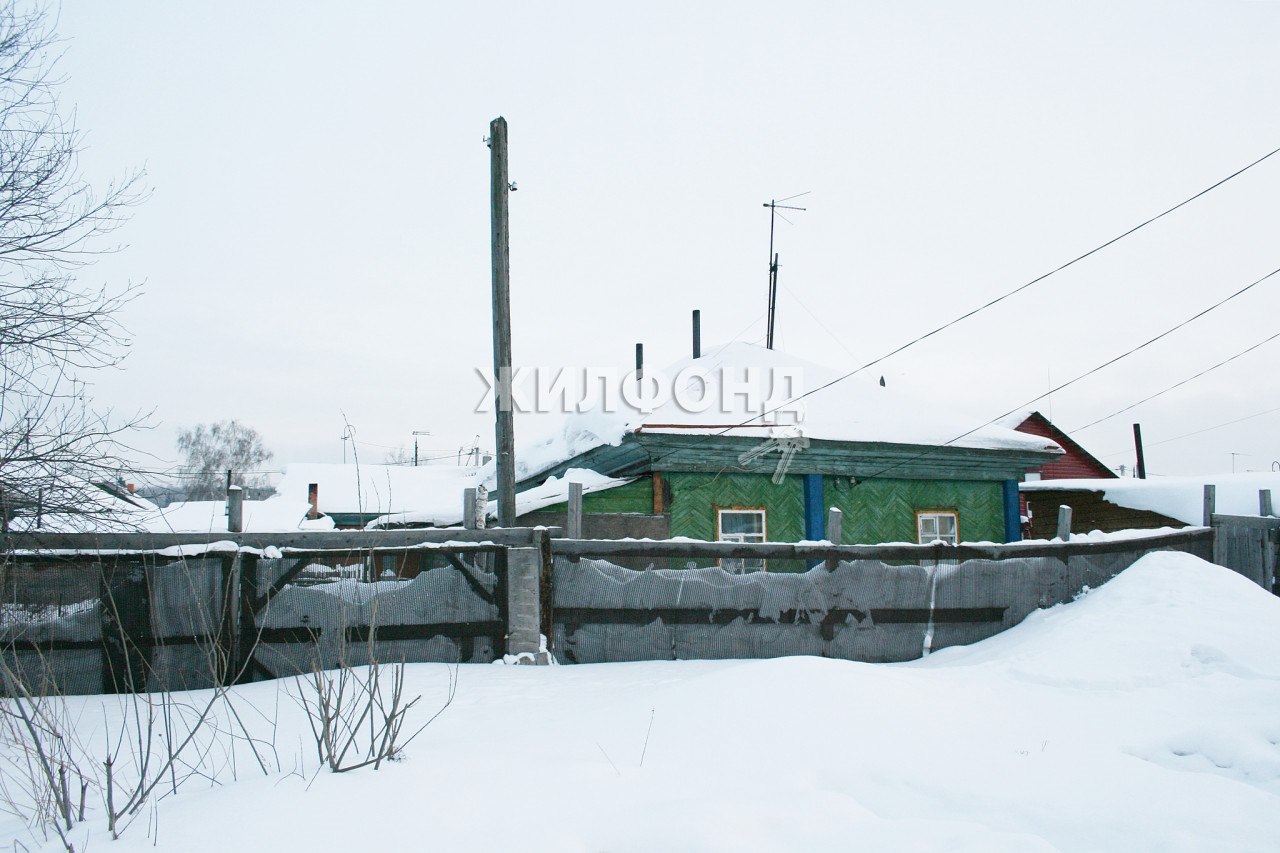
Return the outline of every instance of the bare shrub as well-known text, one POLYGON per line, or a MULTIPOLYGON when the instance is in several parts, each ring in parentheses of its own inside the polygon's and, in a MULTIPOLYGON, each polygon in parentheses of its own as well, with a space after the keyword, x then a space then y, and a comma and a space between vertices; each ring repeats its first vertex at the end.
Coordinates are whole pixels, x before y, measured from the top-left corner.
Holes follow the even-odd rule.
POLYGON ((344 648, 337 669, 322 670, 317 659, 310 674, 299 678, 299 701, 307 715, 321 766, 337 774, 372 765, 376 769, 385 761, 396 761, 407 746, 451 705, 456 693, 458 670, 456 666, 448 671, 448 687, 445 701, 432 716, 406 736, 404 727, 410 711, 421 701, 421 694, 406 700, 404 690, 405 660, 385 665, 376 659, 373 635, 370 631, 369 665, 355 667, 350 664, 344 648))

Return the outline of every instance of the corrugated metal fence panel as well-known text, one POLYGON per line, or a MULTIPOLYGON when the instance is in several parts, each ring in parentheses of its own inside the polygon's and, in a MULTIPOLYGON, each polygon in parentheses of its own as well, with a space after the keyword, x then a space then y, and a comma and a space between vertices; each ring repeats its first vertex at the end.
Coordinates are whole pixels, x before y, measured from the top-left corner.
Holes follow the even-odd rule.
POLYGON ((5 575, 4 601, 0 605, 0 650, 5 662, 33 693, 59 692, 69 695, 95 693, 102 691, 101 606, 100 598, 101 568, 98 563, 53 561, 10 565, 5 575))
POLYGON ((148 691, 212 688, 217 682, 218 654, 216 640, 223 610, 224 562, 221 558, 190 559, 149 567, 148 575, 151 611, 151 630, 154 643, 151 651, 147 685, 148 691))
POLYGON ((889 611, 928 610, 930 598, 930 579, 928 569, 922 566, 894 566, 872 560, 839 562, 834 572, 819 566, 809 572, 826 588, 831 607, 854 609, 866 613, 866 618, 853 624, 851 619, 842 620, 848 630, 837 633, 827 645, 828 657, 870 662, 889 662, 910 660, 922 656, 928 621, 893 621, 877 616, 889 611))
POLYGON ((833 572, 820 567, 803 573, 766 573, 732 574, 718 568, 636 571, 602 560, 571 561, 561 558, 555 564, 555 649, 563 661, 577 663, 664 659, 763 658, 802 654, 876 661, 908 660, 921 655, 926 622, 875 621, 875 612, 928 609, 928 578, 920 567, 891 567, 871 560, 840 564, 833 572))
MULTIPOLYGON (((758 658, 803 654, 870 662, 908 661, 922 655, 927 635, 931 650, 976 642, 1017 625, 1038 608, 1071 601, 1084 589, 1100 586, 1150 551, 1141 539, 1130 548, 1113 546, 1093 553, 967 560, 918 565, 892 565, 874 560, 844 561, 831 571, 822 566, 797 574, 765 572, 731 574, 718 568, 634 571, 604 560, 556 558, 554 570, 554 650, 563 663, 579 663, 663 659, 758 658)), ((1205 542, 1172 545, 1194 553, 1206 550, 1205 542)))
POLYGON ((1062 562, 1045 558, 1028 558, 1019 560, 976 560, 937 565, 933 601, 933 634, 930 646, 932 650, 978 642, 1018 624, 1041 605, 1041 577, 1057 568, 1045 564, 1062 562))
MULTIPOLYGON (((503 630, 495 596, 496 575, 476 569, 470 583, 461 571, 451 566, 427 570, 411 580, 386 580, 366 584, 350 578, 312 586, 287 585, 260 614, 257 623, 262 635, 255 656, 276 677, 310 673, 314 667, 331 668, 344 661, 356 665, 368 664, 374 655, 380 662, 490 662, 500 655, 503 630)), ((261 560, 259 587, 262 593, 286 570, 281 560, 261 560)))

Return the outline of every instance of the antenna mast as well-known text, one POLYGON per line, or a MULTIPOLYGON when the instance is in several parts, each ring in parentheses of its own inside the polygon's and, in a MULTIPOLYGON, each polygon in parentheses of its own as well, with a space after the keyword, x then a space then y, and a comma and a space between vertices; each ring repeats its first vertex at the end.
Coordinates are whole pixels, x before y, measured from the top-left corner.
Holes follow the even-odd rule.
POLYGON ((775 218, 779 216, 788 221, 785 216, 777 213, 778 209, 786 210, 805 211, 807 208, 785 205, 781 203, 809 194, 810 190, 781 200, 773 199, 762 206, 770 208, 769 273, 766 347, 771 350, 774 348, 774 341, 777 295, 777 288, 778 256, 774 251, 775 218))

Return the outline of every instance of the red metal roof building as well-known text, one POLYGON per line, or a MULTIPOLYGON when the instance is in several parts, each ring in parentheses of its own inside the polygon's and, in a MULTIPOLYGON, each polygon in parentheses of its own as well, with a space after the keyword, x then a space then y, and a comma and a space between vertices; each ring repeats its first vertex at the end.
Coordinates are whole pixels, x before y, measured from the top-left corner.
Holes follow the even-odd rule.
POLYGON ((1037 411, 1031 411, 1015 423, 1015 419, 1011 419, 1003 424, 1021 432, 1050 439, 1063 448, 1065 454, 1057 460, 1047 463, 1038 470, 1041 480, 1096 478, 1116 478, 1115 473, 1037 411))

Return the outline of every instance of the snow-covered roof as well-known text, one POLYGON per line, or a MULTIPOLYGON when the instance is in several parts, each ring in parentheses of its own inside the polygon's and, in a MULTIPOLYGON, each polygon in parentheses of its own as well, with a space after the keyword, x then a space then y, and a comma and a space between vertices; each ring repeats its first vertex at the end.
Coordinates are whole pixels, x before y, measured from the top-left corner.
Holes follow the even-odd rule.
POLYGON ((307 502, 309 485, 317 483, 319 510, 328 513, 354 513, 377 515, 402 512, 455 513, 461 518, 461 502, 464 489, 480 485, 493 476, 493 465, 470 467, 437 464, 418 466, 367 464, 289 463, 277 488, 278 495, 307 502))
MULTIPOLYGON (((85 492, 86 509, 84 513, 44 514, 37 529, 34 517, 18 517, 10 526, 14 532, 72 533, 201 533, 227 531, 226 501, 199 501, 177 502, 161 508, 133 494, 126 499, 99 489, 85 492)), ((332 519, 306 520, 309 503, 278 496, 259 501, 244 501, 243 506, 244 532, 278 532, 333 529, 332 519)))
POLYGON ((1009 429, 1014 430, 1032 416, 1039 413, 1038 410, 1031 408, 1023 408, 1009 414, 992 422, 996 426, 1003 427, 1009 429))
MULTIPOLYGON (((331 518, 310 519, 305 518, 310 508, 306 500, 296 500, 278 495, 259 501, 244 501, 242 515, 244 532, 252 533, 267 532, 284 532, 300 530, 330 530, 335 526, 331 518)), ((226 501, 189 501, 174 503, 144 518, 145 529, 150 532, 198 533, 227 530, 226 501)))
POLYGON ((1153 512, 1193 525, 1201 524, 1203 520, 1203 496, 1205 484, 1216 485, 1215 498, 1216 512, 1230 515, 1259 516, 1259 490, 1269 489, 1280 506, 1280 473, 1251 473, 1149 478, 1087 479, 1046 480, 1022 483, 1020 489, 1025 492, 1062 490, 1103 492, 1105 500, 1122 507, 1153 512))
POLYGON ((148 516, 159 511, 154 504, 140 496, 123 491, 117 492, 89 481, 67 477, 61 479, 54 487, 61 492, 55 502, 64 506, 75 504, 77 512, 42 513, 38 519, 34 514, 20 515, 10 521, 10 530, 14 532, 77 533, 92 532, 126 532, 139 529, 148 516))
MULTIPOLYGON (((542 484, 516 494, 516 514, 521 515, 568 501, 569 483, 582 483, 584 495, 607 490, 632 482, 633 478, 629 479, 608 477, 588 469, 573 468, 568 470, 563 477, 550 477, 542 484)), ((458 492, 453 508, 438 512, 414 511, 384 515, 374 520, 367 526, 372 528, 401 524, 430 524, 436 526, 448 526, 462 523, 462 493, 458 492)), ((490 517, 496 513, 496 505, 491 499, 488 506, 490 517)), ((485 488, 492 489, 494 483, 488 482, 485 488)))
POLYGON ((618 445, 627 433, 710 434, 764 437, 773 429, 795 425, 809 439, 1006 450, 1062 452, 1060 447, 1049 439, 1018 432, 1007 426, 989 425, 976 428, 977 421, 944 411, 931 401, 916 399, 879 385, 873 377, 857 375, 836 382, 843 373, 778 351, 736 341, 710 350, 700 359, 685 358, 667 368, 654 380, 685 393, 684 402, 673 395, 649 411, 621 400, 613 412, 597 407, 569 414, 550 437, 517 449, 518 478, 523 478, 566 461, 599 445, 618 445), (761 417, 770 409, 799 394, 811 392, 790 409, 761 417), (710 403, 698 412, 687 403, 690 399, 710 403), (755 388, 754 395, 742 392, 739 386, 755 388))
MULTIPOLYGON (((282 497, 307 499, 309 484, 317 484, 319 509, 326 513, 345 513, 378 516, 368 526, 384 526, 390 524, 427 524, 445 526, 462 523, 464 490, 481 486, 492 492, 496 486, 495 464, 491 461, 479 467, 444 465, 407 466, 306 463, 290 463, 277 489, 282 497)), ((549 478, 542 484, 517 494, 517 514, 530 512, 567 500, 568 482, 581 482, 588 493, 614 488, 631 481, 607 477, 588 469, 571 469, 561 478, 549 478)), ((490 515, 497 509, 491 500, 490 515)))

